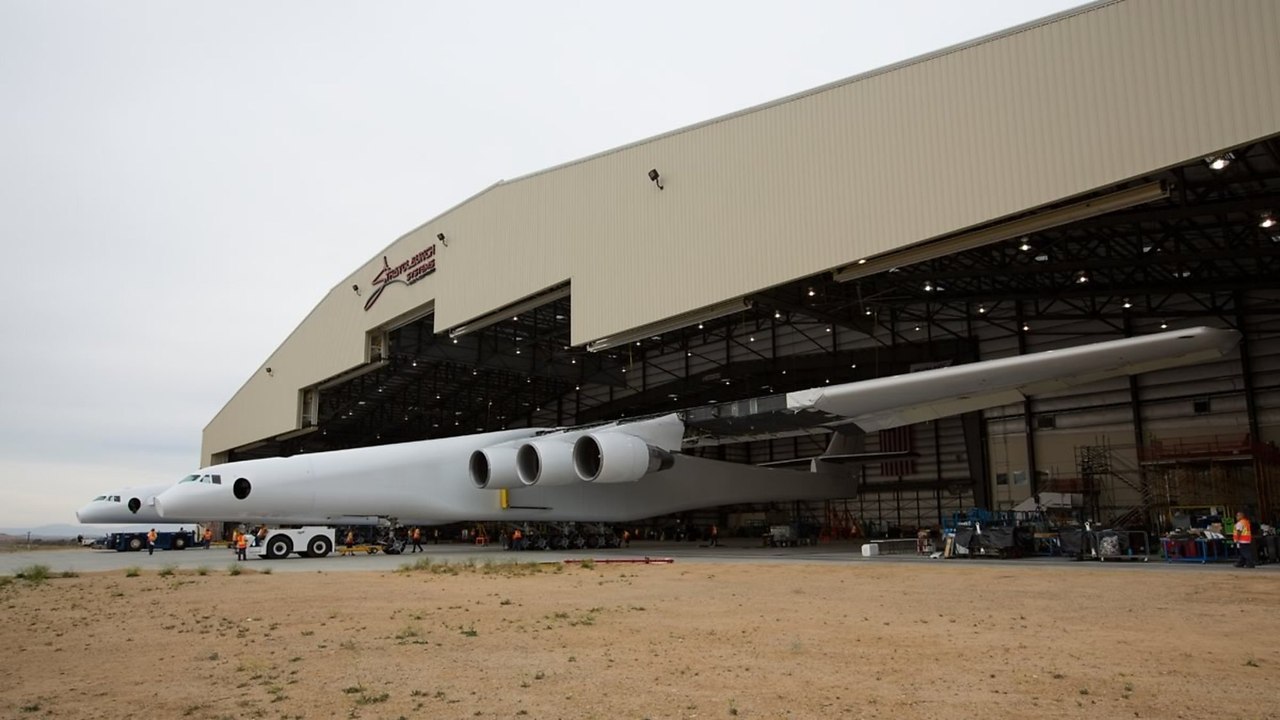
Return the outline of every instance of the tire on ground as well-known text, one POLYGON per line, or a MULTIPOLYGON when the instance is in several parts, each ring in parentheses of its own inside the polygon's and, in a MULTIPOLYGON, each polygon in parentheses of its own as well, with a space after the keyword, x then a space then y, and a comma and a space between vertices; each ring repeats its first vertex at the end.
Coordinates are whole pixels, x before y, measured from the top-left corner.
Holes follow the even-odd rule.
POLYGON ((325 557, 333 550, 333 543, 329 538, 322 536, 316 536, 309 541, 306 552, 307 557, 325 557))
POLYGON ((269 538, 266 544, 266 550, 265 554, 267 558, 274 559, 284 558, 293 552, 292 542, 289 537, 282 535, 277 535, 269 538))

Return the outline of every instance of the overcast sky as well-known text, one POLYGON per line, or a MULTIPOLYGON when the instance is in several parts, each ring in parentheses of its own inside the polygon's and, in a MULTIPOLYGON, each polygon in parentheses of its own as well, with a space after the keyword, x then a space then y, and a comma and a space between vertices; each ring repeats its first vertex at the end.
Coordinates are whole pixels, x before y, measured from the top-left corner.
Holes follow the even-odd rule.
POLYGON ((92 496, 114 487, 175 481, 198 464, 202 428, 332 286, 403 233, 492 184, 949 46, 1081 4, 1078 0, 844 0, 828 2, 331 2, 237 2, 0 0, 0 528, 74 521, 74 510, 92 496))

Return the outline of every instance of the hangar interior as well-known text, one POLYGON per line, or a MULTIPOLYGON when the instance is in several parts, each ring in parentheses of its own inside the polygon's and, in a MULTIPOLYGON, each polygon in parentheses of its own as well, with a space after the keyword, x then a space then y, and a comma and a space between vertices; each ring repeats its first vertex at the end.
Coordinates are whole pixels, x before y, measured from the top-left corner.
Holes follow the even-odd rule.
MULTIPOLYGON (((850 250, 847 262, 588 343, 573 338, 574 280, 543 287, 463 325, 439 326, 432 300, 364 332, 365 362, 339 373, 299 385, 296 428, 212 453, 214 460, 228 461, 427 439, 513 427, 572 425, 685 410, 698 435, 685 448, 687 453, 752 464, 816 456, 829 446, 830 432, 776 424, 748 428, 722 421, 721 409, 744 399, 967 362, 1200 325, 1237 329, 1244 337, 1234 355, 1216 362, 1097 383, 1082 391, 1034 397, 1024 402, 866 435, 865 447, 886 457, 849 467, 849 496, 843 501, 708 509, 685 519, 733 527, 783 518, 815 524, 834 537, 861 529, 904 533, 937 524, 966 507, 1009 509, 1045 493, 1073 493, 1083 499, 1078 514, 1112 526, 1163 527, 1188 508, 1246 508, 1272 521, 1280 499, 1280 257, 1280 128, 1273 117, 1270 133, 1050 203, 871 257, 850 250)), ((644 298, 617 296, 616 303, 642 302, 644 298)))
MULTIPOLYGON (((1245 334, 1237 358, 1101 383, 1088 393, 1033 398, 1024 403, 879 433, 869 439, 871 449, 907 451, 903 458, 869 463, 853 472, 849 501, 799 511, 830 525, 843 516, 885 527, 925 527, 966 506, 1010 507, 1038 492, 1086 492, 1098 521, 1156 524, 1178 506, 1266 504, 1276 495, 1280 409, 1280 300, 1275 279, 1280 271, 1280 225, 1273 225, 1272 207, 1280 208, 1280 141, 1273 137, 1229 151, 1230 161, 1204 157, 1136 181, 1135 186, 1158 186, 1163 197, 1135 207, 1004 239, 849 280, 826 273, 763 291, 712 312, 719 315, 594 352, 569 344, 570 287, 549 289, 541 302, 459 337, 437 332, 431 314, 369 337, 370 362, 357 373, 306 390, 301 427, 317 430, 235 451, 228 459, 245 459, 432 438, 513 427, 572 425, 697 408, 782 392, 906 372, 944 362, 965 362, 1193 325, 1236 328, 1245 334), (966 444, 965 423, 973 424, 982 442, 966 444)), ((711 428, 688 452, 752 464, 817 455, 826 448, 830 433, 788 428, 764 429, 769 438, 738 441, 711 428)))

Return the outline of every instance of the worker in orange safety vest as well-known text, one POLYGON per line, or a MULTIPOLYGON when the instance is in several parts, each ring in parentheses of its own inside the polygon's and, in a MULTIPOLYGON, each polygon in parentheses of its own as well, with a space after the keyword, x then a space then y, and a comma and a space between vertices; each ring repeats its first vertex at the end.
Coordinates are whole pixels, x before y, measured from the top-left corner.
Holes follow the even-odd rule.
POLYGON ((249 542, 247 533, 240 533, 236 540, 236 554, 237 560, 247 560, 247 549, 249 542))
POLYGON ((1256 568, 1256 558, 1252 538, 1252 525, 1243 511, 1236 512, 1236 520, 1233 535, 1239 554, 1239 558, 1235 565, 1237 567, 1256 568))

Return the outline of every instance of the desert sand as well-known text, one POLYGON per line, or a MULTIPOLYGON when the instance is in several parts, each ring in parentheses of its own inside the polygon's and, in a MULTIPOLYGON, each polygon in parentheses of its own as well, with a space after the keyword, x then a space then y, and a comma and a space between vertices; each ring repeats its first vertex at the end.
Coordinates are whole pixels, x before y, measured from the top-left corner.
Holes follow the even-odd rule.
POLYGON ((0 716, 18 718, 977 718, 1280 718, 1280 584, 1272 571, 1213 572, 1068 564, 1006 566, 951 563, 578 565, 448 565, 397 572, 229 573, 227 563, 164 575, 153 569, 50 578, 41 583, 4 579, 0 594, 5 614, 0 640, 9 661, 0 685, 0 716))

